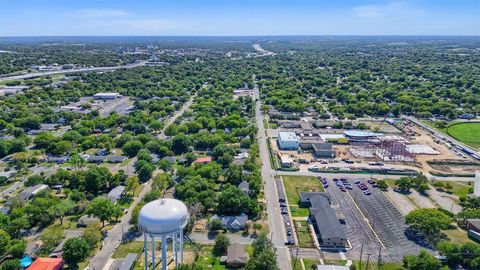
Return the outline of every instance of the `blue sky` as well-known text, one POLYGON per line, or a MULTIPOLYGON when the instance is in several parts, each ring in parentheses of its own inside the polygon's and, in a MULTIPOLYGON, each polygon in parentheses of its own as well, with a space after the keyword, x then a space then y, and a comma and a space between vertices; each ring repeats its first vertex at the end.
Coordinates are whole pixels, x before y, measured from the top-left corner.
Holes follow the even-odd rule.
POLYGON ((0 36, 89 35, 271 35, 480 35, 480 0, 374 0, 370 1, 354 0, 213 0, 0 0, 0 36))

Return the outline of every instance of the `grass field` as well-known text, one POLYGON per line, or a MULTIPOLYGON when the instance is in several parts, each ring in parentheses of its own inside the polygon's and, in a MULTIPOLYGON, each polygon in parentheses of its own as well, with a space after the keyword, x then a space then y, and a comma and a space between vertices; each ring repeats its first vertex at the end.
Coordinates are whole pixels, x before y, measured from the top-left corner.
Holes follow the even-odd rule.
POLYGON ((471 188, 472 187, 462 182, 457 182, 451 181, 445 182, 447 181, 438 181, 444 183, 444 187, 447 183, 453 188, 449 190, 445 188, 443 188, 443 190, 451 192, 451 193, 460 197, 464 197, 468 195, 471 188))
POLYGON ((306 221, 294 221, 295 223, 295 228, 297 235, 297 236, 299 243, 299 247, 302 248, 312 248, 314 247, 313 240, 311 234, 308 230, 308 225, 306 221))
POLYGON ((283 176, 283 181, 285 188, 286 195, 290 206, 295 205, 299 205, 300 199, 300 192, 317 191, 321 192, 324 191, 323 187, 319 180, 312 176, 283 176))
POLYGON ((462 142, 468 145, 476 148, 480 148, 480 122, 473 122, 471 123, 462 123, 458 124, 450 125, 446 130, 449 135, 462 142))
POLYGON ((441 232, 445 233, 450 240, 450 242, 452 242, 460 244, 471 243, 475 243, 474 241, 468 238, 467 232, 459 229, 452 229, 448 230, 445 230, 441 232))

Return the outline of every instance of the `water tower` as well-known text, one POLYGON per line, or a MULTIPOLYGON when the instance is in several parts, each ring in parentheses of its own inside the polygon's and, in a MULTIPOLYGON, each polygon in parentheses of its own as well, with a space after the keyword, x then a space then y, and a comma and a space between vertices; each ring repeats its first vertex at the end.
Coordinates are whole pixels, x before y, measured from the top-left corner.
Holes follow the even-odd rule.
POLYGON ((172 248, 173 258, 177 267, 178 262, 183 263, 183 244, 184 240, 183 231, 188 222, 189 216, 188 209, 184 203, 175 199, 163 198, 147 203, 140 211, 138 219, 138 225, 144 234, 145 270, 148 270, 148 241, 147 236, 151 238, 152 255, 151 253, 152 270, 155 269, 155 247, 154 242, 156 237, 161 239, 162 249, 162 270, 167 270, 167 240, 172 239, 172 248), (180 249, 180 258, 178 258, 178 249, 180 249))

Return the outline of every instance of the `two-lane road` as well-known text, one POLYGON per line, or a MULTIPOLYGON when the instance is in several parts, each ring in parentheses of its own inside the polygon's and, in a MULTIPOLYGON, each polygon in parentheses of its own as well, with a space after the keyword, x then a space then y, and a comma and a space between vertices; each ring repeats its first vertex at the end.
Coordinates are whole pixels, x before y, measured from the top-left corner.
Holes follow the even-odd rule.
POLYGON ((263 117, 260 110, 259 91, 258 86, 255 84, 254 91, 254 100, 256 100, 255 111, 256 124, 258 129, 257 136, 258 142, 259 144, 260 158, 262 162, 262 167, 261 172, 264 183, 264 189, 267 206, 268 221, 272 242, 276 249, 277 262, 281 270, 291 270, 290 255, 288 249, 285 245, 285 240, 284 223, 278 205, 278 195, 274 179, 273 171, 270 163, 269 152, 267 145, 265 130, 263 123, 263 117))

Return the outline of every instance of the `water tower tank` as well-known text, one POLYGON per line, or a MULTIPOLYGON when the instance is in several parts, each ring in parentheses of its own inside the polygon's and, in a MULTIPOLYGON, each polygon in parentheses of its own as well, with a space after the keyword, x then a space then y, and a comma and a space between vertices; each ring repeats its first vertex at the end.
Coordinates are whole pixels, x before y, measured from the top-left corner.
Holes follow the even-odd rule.
POLYGON ((138 219, 138 225, 145 233, 155 235, 162 235, 172 233, 182 229, 187 225, 188 219, 188 209, 184 203, 176 199, 164 198, 165 199, 160 199, 147 203, 140 211, 138 219))

